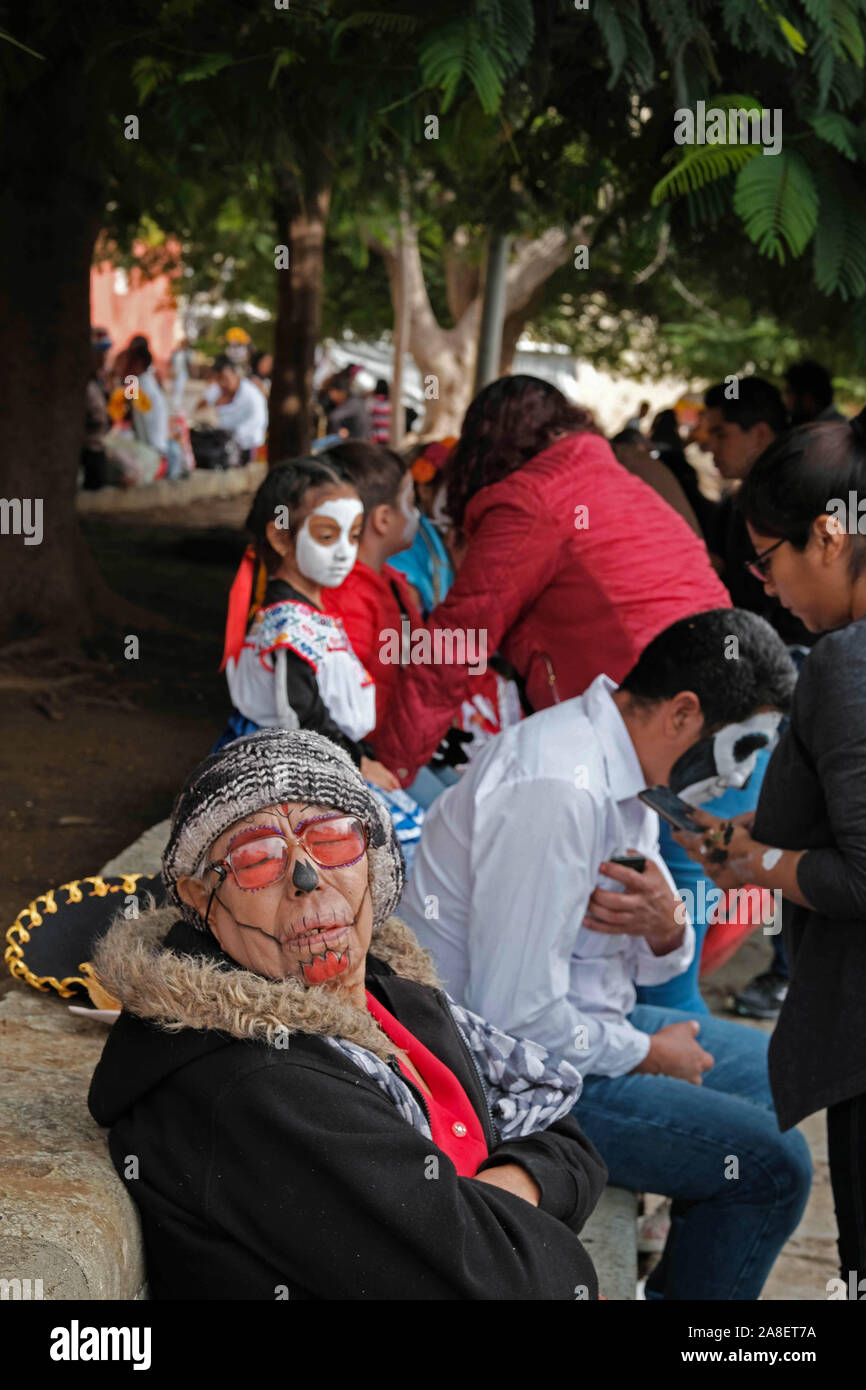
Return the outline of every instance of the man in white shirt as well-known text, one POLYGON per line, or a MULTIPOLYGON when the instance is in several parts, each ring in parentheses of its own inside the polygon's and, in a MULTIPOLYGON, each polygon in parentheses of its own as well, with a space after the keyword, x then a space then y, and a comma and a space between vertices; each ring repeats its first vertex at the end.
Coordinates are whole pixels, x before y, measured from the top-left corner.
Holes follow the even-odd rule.
POLYGON ((673 1222, 664 1257, 647 1282, 648 1298, 757 1298, 779 1250, 798 1222, 810 1188, 811 1164, 802 1135, 779 1133, 767 1080, 767 1036, 736 1023, 635 1003, 635 985, 660 983, 685 970, 693 957, 694 935, 658 850, 658 817, 636 796, 646 785, 677 784, 677 766, 699 766, 695 747, 736 726, 752 760, 770 711, 786 711, 796 676, 784 645, 765 621, 741 610, 714 610, 675 623, 651 642, 619 688, 600 675, 583 695, 541 712, 500 734, 429 810, 400 913, 432 954, 448 992, 507 1031, 532 1037, 582 1070, 585 1086, 575 1114, 608 1163, 613 1184, 673 1197, 673 1222), (609 862, 628 850, 646 858, 643 872, 609 862))
POLYGON ((213 366, 214 380, 205 391, 203 402, 216 406, 219 427, 232 433, 241 451, 242 462, 248 462, 254 452, 265 441, 268 425, 268 403, 262 392, 240 372, 226 355, 217 358, 213 366))

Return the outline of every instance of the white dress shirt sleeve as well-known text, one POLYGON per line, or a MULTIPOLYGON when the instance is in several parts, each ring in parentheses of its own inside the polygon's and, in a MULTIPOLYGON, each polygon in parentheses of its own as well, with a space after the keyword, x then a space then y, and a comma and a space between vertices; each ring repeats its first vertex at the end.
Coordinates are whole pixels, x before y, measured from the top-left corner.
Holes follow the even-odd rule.
MULTIPOLYGON (((693 925, 684 906, 685 928, 683 940, 676 949, 664 955, 656 956, 643 937, 635 937, 632 956, 633 977, 637 985, 648 986, 664 983, 685 971, 692 964, 695 948, 695 935, 693 925)), ((652 857, 670 886, 672 892, 676 893, 676 884, 658 848, 652 857)))
POLYGON ((622 1019, 603 1018, 580 1008, 580 962, 572 959, 576 939, 602 861, 601 818, 590 794, 561 779, 544 778, 502 785, 478 806, 471 855, 472 861, 467 1006, 508 1032, 533 1038, 586 1074, 624 1075, 641 1062, 649 1051, 649 1037, 622 1019))

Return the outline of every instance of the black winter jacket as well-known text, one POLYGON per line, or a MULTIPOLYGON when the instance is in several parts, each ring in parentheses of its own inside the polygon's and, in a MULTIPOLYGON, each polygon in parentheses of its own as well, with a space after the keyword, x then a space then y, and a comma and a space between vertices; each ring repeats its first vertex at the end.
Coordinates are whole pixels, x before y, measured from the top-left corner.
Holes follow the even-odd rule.
MULTIPOLYGON (((377 1082, 323 1037, 294 1031, 283 1047, 211 1026, 166 1031, 150 1020, 166 1012, 158 997, 166 963, 194 982, 197 970, 209 970, 207 990, 190 989, 178 1019, 195 1022, 195 995, 228 987, 242 977, 272 991, 280 986, 235 967, 212 938, 179 921, 148 958, 156 983, 150 1004, 147 984, 130 986, 133 997, 113 1029, 90 1087, 90 1111, 99 1124, 110 1127, 111 1156, 142 1217, 151 1296, 157 1299, 571 1300, 597 1297, 596 1275, 577 1235, 598 1199, 607 1175, 602 1161, 570 1116, 537 1133, 500 1144, 479 1075, 442 992, 406 976, 406 928, 400 924, 399 976, 384 960, 368 957, 367 988, 454 1072, 482 1120, 491 1157, 481 1167, 517 1162, 534 1177, 542 1193, 538 1208, 500 1189, 458 1176, 449 1158, 402 1115, 377 1082)), ((141 934, 141 922, 117 924, 108 935, 115 967, 97 966, 118 995, 131 975, 122 954, 141 934)), ((373 945, 387 939, 387 922, 373 945)))

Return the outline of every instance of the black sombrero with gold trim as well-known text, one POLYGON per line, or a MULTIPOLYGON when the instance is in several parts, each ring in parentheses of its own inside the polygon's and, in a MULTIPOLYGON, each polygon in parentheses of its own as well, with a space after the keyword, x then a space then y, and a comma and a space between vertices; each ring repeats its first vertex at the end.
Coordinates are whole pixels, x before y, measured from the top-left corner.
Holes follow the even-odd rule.
POLYGON ((64 999, 85 995, 97 1008, 110 1009, 120 1007, 100 986, 91 963, 95 943, 107 930, 113 918, 119 913, 132 917, 140 915, 148 907, 148 894, 161 906, 166 897, 161 877, 134 873, 110 877, 92 876, 73 881, 39 895, 20 912, 6 934, 7 945, 4 957, 10 974, 43 993, 54 990, 64 999))

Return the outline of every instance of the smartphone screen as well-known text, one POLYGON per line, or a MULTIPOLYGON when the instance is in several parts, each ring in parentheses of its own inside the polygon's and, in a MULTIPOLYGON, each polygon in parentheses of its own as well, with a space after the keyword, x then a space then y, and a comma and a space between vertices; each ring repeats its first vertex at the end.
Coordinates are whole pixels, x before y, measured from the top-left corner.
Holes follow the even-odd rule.
POLYGON ((655 786, 638 793, 639 799, 656 811, 660 816, 677 829, 693 832, 702 833, 703 829, 692 817, 692 808, 666 786, 655 786))

